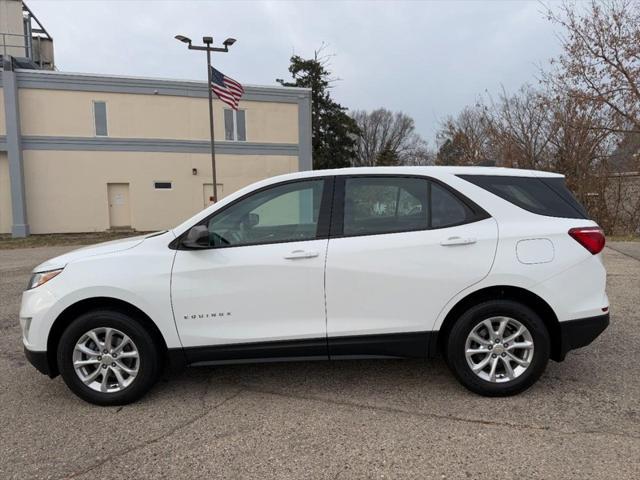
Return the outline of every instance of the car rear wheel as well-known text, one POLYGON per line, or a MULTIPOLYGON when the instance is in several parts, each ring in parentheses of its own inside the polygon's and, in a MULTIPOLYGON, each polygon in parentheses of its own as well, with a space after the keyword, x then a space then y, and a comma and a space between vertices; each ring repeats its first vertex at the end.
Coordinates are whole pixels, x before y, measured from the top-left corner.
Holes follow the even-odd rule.
POLYGON ((492 300, 480 304, 470 309, 461 316, 452 327, 446 342, 446 360, 454 374, 465 387, 476 393, 487 396, 505 396, 517 394, 529 388, 542 374, 549 359, 550 349, 549 334, 541 318, 530 308, 517 302, 508 300, 492 300))
POLYGON ((156 381, 159 371, 158 351, 152 337, 136 320, 121 312, 103 310, 85 313, 73 321, 63 333, 58 346, 57 359, 59 370, 67 386, 77 395, 88 402, 100 405, 122 405, 135 401, 147 392, 156 381))

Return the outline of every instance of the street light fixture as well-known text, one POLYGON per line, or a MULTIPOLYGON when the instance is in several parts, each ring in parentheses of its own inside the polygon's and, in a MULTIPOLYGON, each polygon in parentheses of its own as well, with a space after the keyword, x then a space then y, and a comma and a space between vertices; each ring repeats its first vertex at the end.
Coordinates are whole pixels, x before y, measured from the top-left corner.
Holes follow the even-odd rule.
POLYGON ((228 52, 228 47, 234 44, 236 40, 232 38, 227 38, 223 43, 224 48, 216 47, 212 47, 213 38, 209 36, 205 36, 201 39, 205 45, 200 46, 196 45, 192 45, 192 39, 183 35, 176 35, 174 38, 181 42, 187 44, 189 50, 193 50, 206 51, 207 57, 207 77, 208 81, 207 85, 209 101, 209 112, 210 130, 211 152, 212 175, 213 187, 213 203, 217 202, 216 162, 215 155, 214 134, 213 101, 211 83, 211 52, 228 52))
POLYGON ((184 43, 191 44, 191 39, 185 36, 181 35, 176 35, 174 38, 184 43))

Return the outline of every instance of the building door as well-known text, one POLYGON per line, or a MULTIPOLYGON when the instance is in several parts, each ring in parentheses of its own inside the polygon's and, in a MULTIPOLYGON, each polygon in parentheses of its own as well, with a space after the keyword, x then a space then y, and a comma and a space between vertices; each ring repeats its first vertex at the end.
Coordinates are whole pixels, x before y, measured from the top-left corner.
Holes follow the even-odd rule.
POLYGON ((109 216, 110 228, 117 228, 130 227, 131 225, 130 207, 129 196, 129 183, 108 183, 107 186, 108 190, 109 216))
MULTIPOLYGON (((203 207, 206 208, 213 204, 213 184, 203 184, 203 207)), ((223 184, 217 184, 217 188, 218 200, 223 197, 223 184)))

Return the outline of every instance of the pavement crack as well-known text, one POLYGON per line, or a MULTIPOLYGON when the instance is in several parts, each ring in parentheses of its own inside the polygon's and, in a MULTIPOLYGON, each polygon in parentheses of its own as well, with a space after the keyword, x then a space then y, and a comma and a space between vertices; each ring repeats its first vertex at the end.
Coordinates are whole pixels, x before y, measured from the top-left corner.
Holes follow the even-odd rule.
POLYGON ((202 394, 201 401, 203 412, 188 419, 165 432, 157 436, 133 446, 125 450, 121 450, 114 453, 87 468, 69 475, 64 478, 73 479, 91 472, 105 464, 121 456, 143 449, 160 441, 165 440, 184 429, 190 426, 237 397, 243 392, 242 387, 216 404, 208 406, 206 402, 206 398, 211 382, 211 377, 209 377, 202 394))
POLYGON ((303 400, 316 401, 333 405, 362 409, 367 410, 421 417, 487 426, 504 427, 513 428, 523 430, 544 431, 562 435, 572 436, 576 435, 591 434, 607 435, 640 440, 640 435, 629 433, 617 432, 601 430, 578 430, 566 431, 554 429, 548 426, 543 426, 477 419, 470 418, 453 415, 412 411, 395 407, 366 405, 355 402, 343 401, 311 396, 298 395, 257 388, 246 384, 242 384, 243 389, 250 392, 259 393, 294 399, 303 400))
POLYGON ((633 255, 629 254, 610 245, 606 245, 606 247, 612 250, 636 261, 640 261, 640 259, 636 257, 633 255))

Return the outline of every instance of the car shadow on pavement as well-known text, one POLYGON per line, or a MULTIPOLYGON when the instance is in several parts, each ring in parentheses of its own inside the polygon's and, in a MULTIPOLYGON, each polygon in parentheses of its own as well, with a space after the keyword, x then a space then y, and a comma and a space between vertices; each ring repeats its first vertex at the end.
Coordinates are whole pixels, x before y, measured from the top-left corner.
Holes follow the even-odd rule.
POLYGON ((154 395, 163 395, 165 390, 172 390, 172 384, 181 384, 182 388, 200 388, 203 381, 208 381, 212 389, 217 385, 235 386, 252 391, 260 391, 306 397, 340 395, 363 395, 395 393, 405 390, 437 390, 441 393, 454 393, 466 395, 466 390, 458 384, 442 359, 418 360, 391 359, 387 360, 366 360, 312 361, 242 364, 189 367, 183 371, 174 373, 163 379, 154 390, 154 395))
POLYGON ((362 405, 384 404, 393 405, 413 405, 429 403, 435 408, 448 411, 453 404, 462 403, 483 408, 498 402, 525 403, 533 401, 543 404, 560 394, 594 395, 587 392, 598 382, 597 378, 583 378, 579 373, 585 371, 587 356, 569 355, 563 363, 550 362, 540 381, 529 390, 514 397, 499 399, 479 396, 468 391, 458 383, 443 359, 389 359, 283 362, 189 367, 163 378, 143 401, 149 402, 175 395, 190 395, 203 391, 204 385, 211 395, 218 389, 235 389, 250 393, 311 400, 315 400, 362 405))

